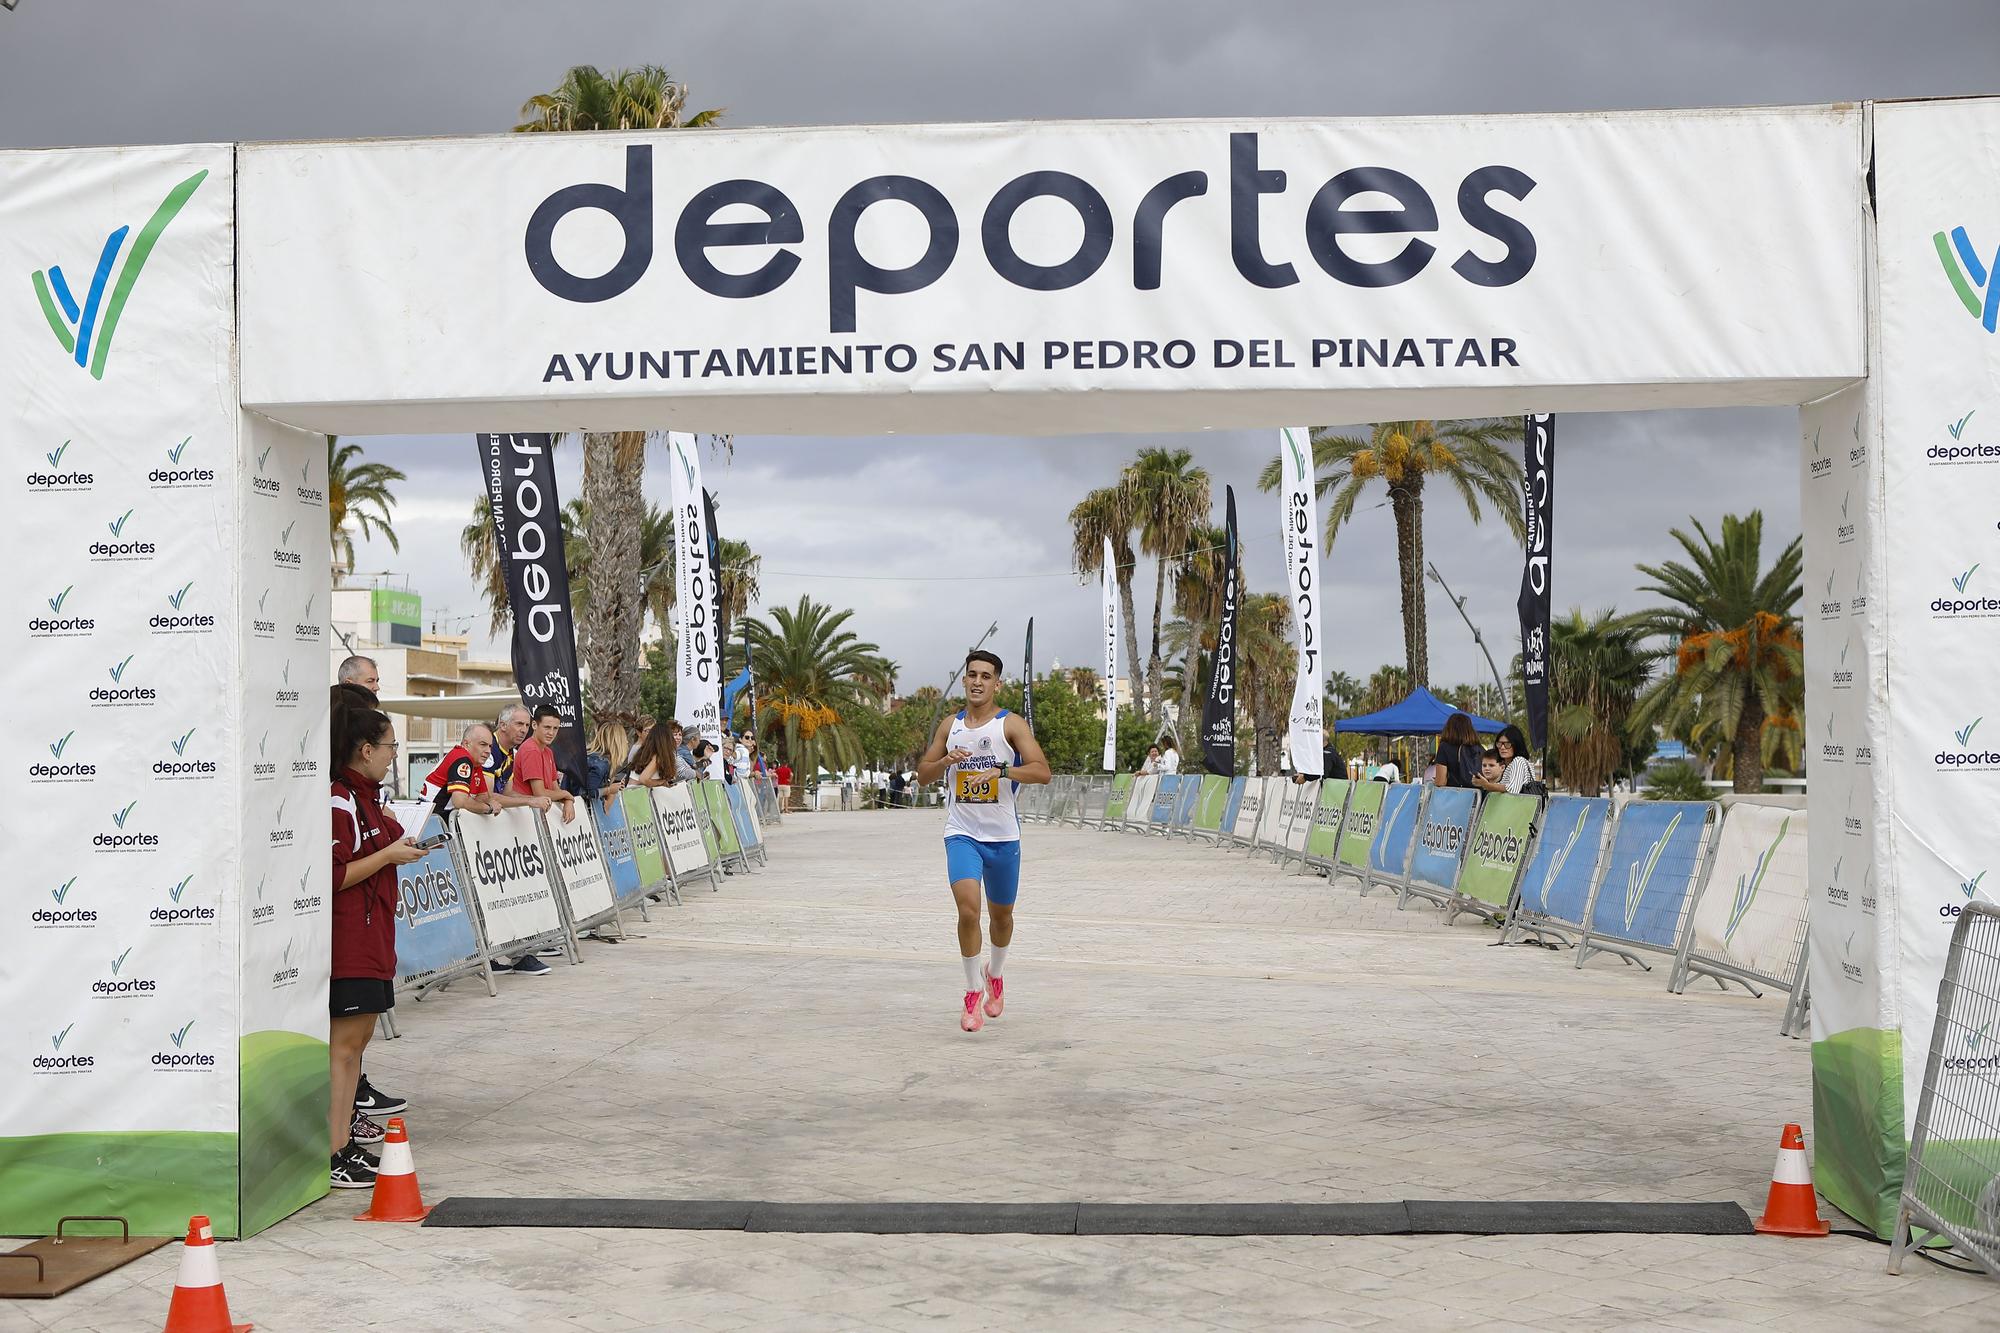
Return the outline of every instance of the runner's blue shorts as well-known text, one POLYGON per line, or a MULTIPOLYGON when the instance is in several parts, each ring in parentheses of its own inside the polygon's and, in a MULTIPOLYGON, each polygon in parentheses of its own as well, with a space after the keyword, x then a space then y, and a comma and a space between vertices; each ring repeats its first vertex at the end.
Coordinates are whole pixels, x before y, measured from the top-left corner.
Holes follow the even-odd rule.
POLYGON ((968 880, 982 881, 988 902, 1012 907, 1017 898, 1020 869, 1020 841, 983 842, 963 835, 954 834, 945 839, 949 883, 968 880))

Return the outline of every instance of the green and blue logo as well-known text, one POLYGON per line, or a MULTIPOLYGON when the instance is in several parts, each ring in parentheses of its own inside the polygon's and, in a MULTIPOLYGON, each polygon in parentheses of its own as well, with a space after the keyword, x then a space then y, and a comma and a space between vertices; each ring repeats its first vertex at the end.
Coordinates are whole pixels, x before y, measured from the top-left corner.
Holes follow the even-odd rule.
POLYGON ((60 265, 33 272, 31 281, 47 323, 64 352, 96 379, 102 380, 115 331, 134 287, 160 237, 209 174, 204 168, 173 188, 126 248, 130 225, 119 227, 108 235, 81 303, 77 299, 60 265))
POLYGON ((2000 270, 2000 249, 1989 264, 1982 264, 1963 226, 1952 229, 1949 235, 1941 231, 1934 234, 1933 242, 1946 275, 1954 291, 1967 310, 1991 334, 2000 323, 2000 276, 1996 276, 1996 270, 2000 270))

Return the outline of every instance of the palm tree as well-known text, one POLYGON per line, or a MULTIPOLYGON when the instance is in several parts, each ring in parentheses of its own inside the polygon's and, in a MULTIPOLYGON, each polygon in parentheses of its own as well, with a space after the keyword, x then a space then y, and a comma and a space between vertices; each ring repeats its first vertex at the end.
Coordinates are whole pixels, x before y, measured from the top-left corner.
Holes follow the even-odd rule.
MULTIPOLYGON (((582 618, 582 651, 596 709, 605 712, 637 712, 644 665, 640 642, 646 611, 640 574, 645 507, 642 490, 645 436, 643 432, 583 433, 583 497, 594 519, 589 528, 590 562, 598 574, 599 592, 582 618)), ((630 131, 704 127, 718 122, 720 109, 686 115, 688 88, 656 65, 605 73, 587 64, 570 68, 553 92, 535 95, 522 106, 516 132, 630 131)))
POLYGON ((1132 581, 1136 561, 1131 544, 1131 532, 1137 526, 1132 494, 1121 485, 1092 490, 1073 508, 1069 516, 1073 534, 1073 561, 1080 576, 1101 573, 1104 540, 1110 539, 1121 604, 1127 664, 1134 706, 1144 712, 1146 695, 1141 683, 1140 660, 1138 656, 1132 581))
POLYGON ((1291 614, 1289 598, 1283 594, 1251 594, 1240 599, 1237 638, 1237 665, 1243 696, 1251 716, 1257 773, 1275 773, 1296 678, 1296 652, 1288 636, 1291 614))
POLYGON ((843 627, 854 612, 834 609, 802 595, 795 607, 773 607, 768 618, 748 617, 743 623, 752 650, 756 683, 766 729, 781 732, 784 757, 800 775, 798 786, 823 767, 836 771, 863 760, 861 741, 847 720, 893 687, 893 669, 877 648, 843 627))
POLYGON ((1372 673, 1356 705, 1361 713, 1372 713, 1388 708, 1408 697, 1413 692, 1407 667, 1384 665, 1372 673))
POLYGON ((1733 785, 1740 793, 1760 790, 1764 778, 1765 730, 1802 698, 1802 637, 1793 610, 1801 598, 1802 542, 1794 537, 1767 571, 1761 567, 1762 511, 1723 517, 1719 544, 1694 520, 1695 538, 1676 528, 1671 533, 1692 560, 1692 568, 1678 561, 1636 567, 1654 581, 1641 589, 1667 598, 1667 604, 1634 614, 1623 621, 1643 634, 1667 639, 1675 667, 1638 699, 1629 723, 1635 734, 1662 722, 1696 737, 1707 733, 1728 738, 1733 785))
POLYGON ((1631 751, 1625 724, 1651 672, 1652 655, 1644 647, 1645 632, 1607 610, 1588 616, 1579 609, 1552 621, 1550 639, 1551 658, 1549 768, 1571 788, 1586 795, 1596 795, 1621 771, 1631 766, 1631 751))
POLYGON ((724 538, 719 543, 719 566, 718 577, 724 622, 732 625, 740 622, 760 595, 761 558, 746 541, 724 538))
POLYGON ((1193 465, 1191 450, 1146 448, 1125 468, 1119 485, 1129 493, 1140 534, 1142 552, 1156 558, 1156 585, 1152 621, 1151 650, 1147 666, 1147 693, 1151 719, 1157 727, 1164 718, 1163 665, 1161 635, 1165 598, 1165 582, 1169 566, 1181 560, 1190 545, 1192 533, 1207 523, 1210 509, 1210 482, 1206 470, 1193 465))
MULTIPOLYGON (((1523 469, 1520 460, 1502 444, 1522 437, 1520 418, 1392 421, 1375 424, 1368 440, 1317 430, 1312 436, 1317 495, 1335 494, 1326 518, 1326 541, 1330 546, 1338 529, 1351 519, 1358 497, 1369 481, 1380 477, 1386 484, 1396 524, 1407 671, 1412 684, 1429 684, 1424 578, 1423 501, 1427 478, 1435 475, 1452 483, 1464 501, 1474 523, 1482 521, 1481 499, 1499 510, 1517 541, 1525 540, 1522 500, 1523 469)), ((1275 457, 1260 476, 1260 488, 1272 492, 1282 483, 1282 462, 1275 457)))
POLYGON ((1080 666, 1065 668, 1061 673, 1067 680, 1073 692, 1081 699, 1095 700, 1101 707, 1103 694, 1101 676, 1094 668, 1080 666))
POLYGON ((353 572, 356 535, 365 540, 381 535, 393 550, 401 550, 389 517, 397 501, 389 484, 406 480, 404 472, 383 463, 361 462, 362 447, 357 443, 339 444, 337 435, 327 435, 327 498, 334 580, 336 584, 342 574, 353 572))

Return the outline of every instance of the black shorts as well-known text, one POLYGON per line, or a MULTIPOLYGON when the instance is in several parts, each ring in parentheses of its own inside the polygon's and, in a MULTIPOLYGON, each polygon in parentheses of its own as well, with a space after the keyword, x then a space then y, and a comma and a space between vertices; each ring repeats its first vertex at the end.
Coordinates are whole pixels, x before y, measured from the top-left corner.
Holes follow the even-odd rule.
POLYGON ((387 980, 371 978, 336 978, 329 983, 329 1013, 334 1017, 381 1014, 394 1008, 393 984, 387 980))

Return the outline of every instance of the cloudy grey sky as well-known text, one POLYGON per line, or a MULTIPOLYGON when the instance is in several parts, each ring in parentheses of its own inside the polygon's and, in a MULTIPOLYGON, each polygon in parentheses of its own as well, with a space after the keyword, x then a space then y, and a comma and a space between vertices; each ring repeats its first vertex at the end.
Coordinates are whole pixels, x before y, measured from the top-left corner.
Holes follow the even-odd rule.
MULTIPOLYGON (((351 0, 317 5, 208 0, 26 0, 0 18, 0 146, 484 133, 507 130, 526 96, 554 85, 567 65, 664 63, 692 84, 695 106, 724 106, 733 126, 1081 117, 1389 115, 1816 102, 1992 91, 2000 9, 1992 0, 1891 4, 1868 0, 1480 3, 1278 0, 1220 7, 1177 0, 977 6, 927 2, 530 5, 513 0, 351 0)), ((1095 592, 1068 575, 1067 509, 1145 443, 1185 444, 1216 481, 1236 484, 1251 586, 1277 586, 1278 547, 1272 501, 1253 485, 1274 444, 1259 434, 1206 432, 1182 438, 739 439, 734 461, 711 467, 725 531, 764 554, 766 602, 813 597, 857 608, 856 627, 903 665, 905 688, 943 678, 958 650, 997 618, 1010 664, 1031 613, 1043 654, 1086 663, 1094 650, 1095 592), (1010 577, 970 583, 951 578, 957 553, 1006 544, 1010 577), (1001 504, 971 469, 996 469, 1011 491, 1001 504)), ((1637 605, 1635 562, 1671 555, 1669 526, 1762 506, 1769 540, 1786 541, 1799 527, 1791 411, 1719 411, 1567 416, 1561 420, 1556 594, 1560 605, 1637 605)), ((371 544, 358 565, 403 574, 432 611, 460 617, 479 609, 455 542, 479 489, 469 438, 378 437, 369 453, 408 472, 397 517, 401 554, 371 544)), ((1363 510, 1329 554, 1334 666, 1359 676, 1402 656, 1395 596, 1394 531, 1387 509, 1363 510)), ((1518 562, 1498 521, 1473 528, 1442 494, 1431 504, 1426 547, 1482 623, 1505 667, 1518 562)), ((1485 666, 1448 604, 1431 599, 1433 677, 1448 682, 1479 679, 1485 666)))

